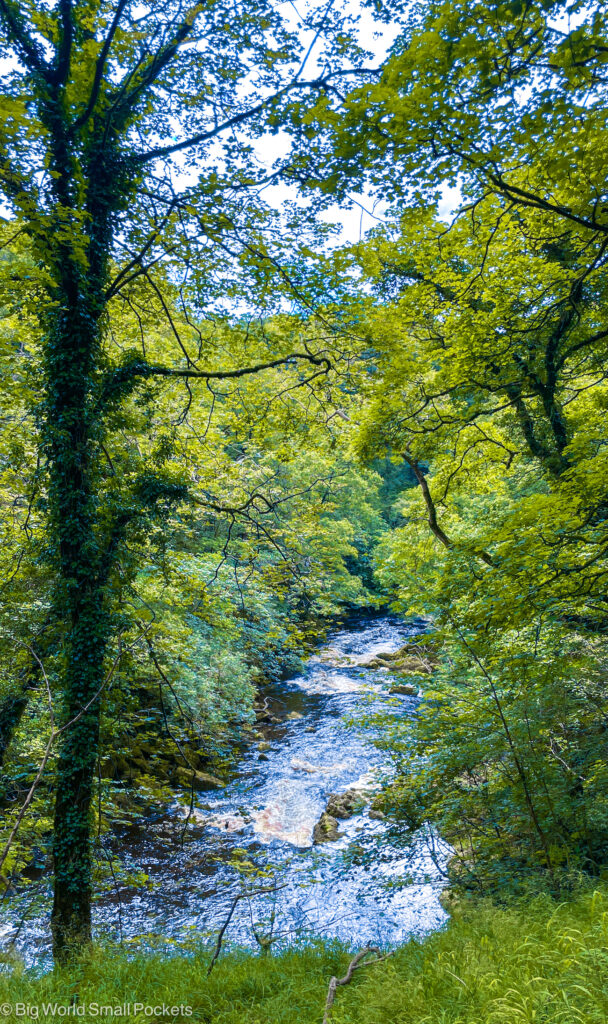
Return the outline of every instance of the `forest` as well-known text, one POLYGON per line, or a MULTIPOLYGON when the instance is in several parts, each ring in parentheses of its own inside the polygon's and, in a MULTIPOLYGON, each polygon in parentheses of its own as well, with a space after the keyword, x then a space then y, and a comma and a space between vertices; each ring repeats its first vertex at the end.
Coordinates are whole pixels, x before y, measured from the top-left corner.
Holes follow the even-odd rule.
POLYGON ((602 0, 338 0, 275 4, 268 0, 0 0, 0 902, 0 1016, 110 1016, 262 1024, 597 1024, 608 1020, 608 16, 602 0))

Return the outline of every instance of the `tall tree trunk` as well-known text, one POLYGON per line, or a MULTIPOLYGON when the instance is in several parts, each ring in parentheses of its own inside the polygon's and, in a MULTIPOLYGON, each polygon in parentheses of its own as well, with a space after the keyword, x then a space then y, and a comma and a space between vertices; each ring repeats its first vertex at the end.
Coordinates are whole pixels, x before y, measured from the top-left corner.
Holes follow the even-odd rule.
POLYGON ((56 613, 67 625, 63 683, 61 687, 66 728, 62 740, 57 770, 53 849, 55 881, 52 927, 55 959, 62 962, 91 938, 91 875, 90 820, 95 767, 98 753, 101 687, 108 634, 108 619, 100 570, 100 533, 92 482, 96 436, 99 429, 94 410, 94 379, 100 340, 100 310, 104 306, 91 295, 91 282, 73 265, 64 267, 63 287, 55 322, 51 324, 47 347, 46 373, 47 385, 46 434, 49 475, 50 525, 59 559, 56 613))
POLYGON ((67 717, 72 723, 65 732, 57 768, 53 848, 55 879, 52 917, 53 949, 56 962, 67 960, 72 953, 91 940, 91 868, 90 825, 94 778, 99 745, 100 691, 103 684, 103 669, 106 640, 102 614, 103 598, 100 588, 93 583, 82 596, 73 618, 65 682, 67 717))

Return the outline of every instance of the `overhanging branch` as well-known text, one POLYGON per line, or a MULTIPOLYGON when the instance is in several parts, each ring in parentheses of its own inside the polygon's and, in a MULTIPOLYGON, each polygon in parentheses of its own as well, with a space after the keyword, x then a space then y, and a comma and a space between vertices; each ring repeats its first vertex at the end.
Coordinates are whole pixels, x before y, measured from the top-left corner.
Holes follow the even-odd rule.
POLYGON ((224 380, 241 378, 267 370, 303 361, 322 368, 326 374, 333 368, 328 357, 305 352, 294 352, 270 361, 230 370, 209 371, 192 368, 175 368, 152 364, 140 359, 135 359, 117 368, 107 376, 102 388, 100 403, 103 408, 111 400, 124 397, 132 390, 138 380, 156 377, 174 379, 224 380))
POLYGON ((131 158, 132 162, 139 165, 157 159, 170 156, 184 150, 212 140, 224 132, 236 127, 254 117, 286 95, 296 89, 328 89, 333 78, 351 75, 357 76, 374 75, 380 74, 378 69, 362 68, 364 69, 344 69, 310 81, 293 81, 256 104, 216 125, 211 129, 196 134, 186 139, 171 145, 157 147, 144 153, 134 154, 131 158))

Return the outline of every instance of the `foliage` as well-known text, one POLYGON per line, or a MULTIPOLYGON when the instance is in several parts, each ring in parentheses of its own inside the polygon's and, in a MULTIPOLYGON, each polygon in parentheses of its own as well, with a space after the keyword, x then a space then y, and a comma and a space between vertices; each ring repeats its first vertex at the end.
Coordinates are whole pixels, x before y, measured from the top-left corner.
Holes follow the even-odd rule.
POLYGON ((361 405, 351 424, 351 449, 367 465, 382 457, 410 468, 418 484, 395 502, 376 554, 377 578, 398 611, 431 617, 440 658, 415 722, 399 716, 384 725, 383 745, 393 753, 396 775, 386 800, 396 819, 413 831, 428 817, 457 848, 452 874, 466 885, 509 887, 527 873, 548 872, 556 886, 569 870, 603 871, 608 850, 605 672, 608 652, 605 407, 608 332, 605 325, 607 271, 606 175, 595 156, 606 147, 606 16, 599 4, 474 5, 435 3, 414 8, 378 82, 353 91, 340 113, 320 117, 319 147, 327 147, 326 175, 316 185, 339 190, 353 177, 373 182, 393 201, 393 221, 350 251, 351 297, 344 297, 344 319, 360 336, 359 363, 354 372, 361 405), (459 183, 461 203, 447 224, 436 212, 439 183, 459 183))

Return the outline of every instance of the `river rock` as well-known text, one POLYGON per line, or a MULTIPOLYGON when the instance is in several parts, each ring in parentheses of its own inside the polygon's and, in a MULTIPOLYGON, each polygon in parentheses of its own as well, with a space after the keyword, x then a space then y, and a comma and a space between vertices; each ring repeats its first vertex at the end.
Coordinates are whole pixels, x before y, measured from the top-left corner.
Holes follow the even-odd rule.
POLYGON ((272 804, 260 809, 254 810, 251 816, 255 824, 256 832, 262 837, 269 840, 278 839, 300 848, 311 847, 311 824, 301 824, 293 828, 284 822, 285 807, 278 804, 272 804))
POLYGON ((362 810, 365 805, 365 800, 362 793, 351 789, 342 793, 330 794, 326 808, 326 813, 331 817, 337 819, 347 819, 362 810))
POLYGON ((190 769, 179 765, 174 772, 174 780, 180 785, 186 788, 193 788, 196 790, 205 790, 211 788, 222 788, 226 785, 223 781, 208 773, 190 769))
POLYGON ((379 667, 385 655, 381 653, 380 654, 372 653, 361 655, 353 659, 352 662, 356 667, 369 668, 374 668, 379 667))
POLYGON ((381 810, 371 807, 368 813, 368 817, 372 820, 384 820, 386 816, 381 810))
POLYGON ((309 659, 309 664, 319 664, 328 665, 335 668, 345 667, 349 667, 353 664, 354 659, 335 648, 326 648, 320 651, 318 655, 314 656, 309 659))
POLYGON ((325 811, 313 829, 313 844, 318 844, 335 841, 341 837, 342 833, 339 832, 338 823, 337 819, 325 811))
POLYGON ((418 695, 418 689, 415 685, 408 683, 400 683, 390 687, 390 693, 403 695, 414 696, 418 695))
POLYGON ((203 819, 204 824, 221 830, 227 832, 243 832, 247 826, 247 821, 240 814, 227 814, 225 815, 212 815, 203 819))
POLYGON ((286 716, 287 720, 298 720, 303 718, 304 716, 300 713, 296 711, 292 711, 286 716))
POLYGON ((263 752, 271 749, 272 745, 270 742, 264 740, 257 743, 257 749, 263 752))

